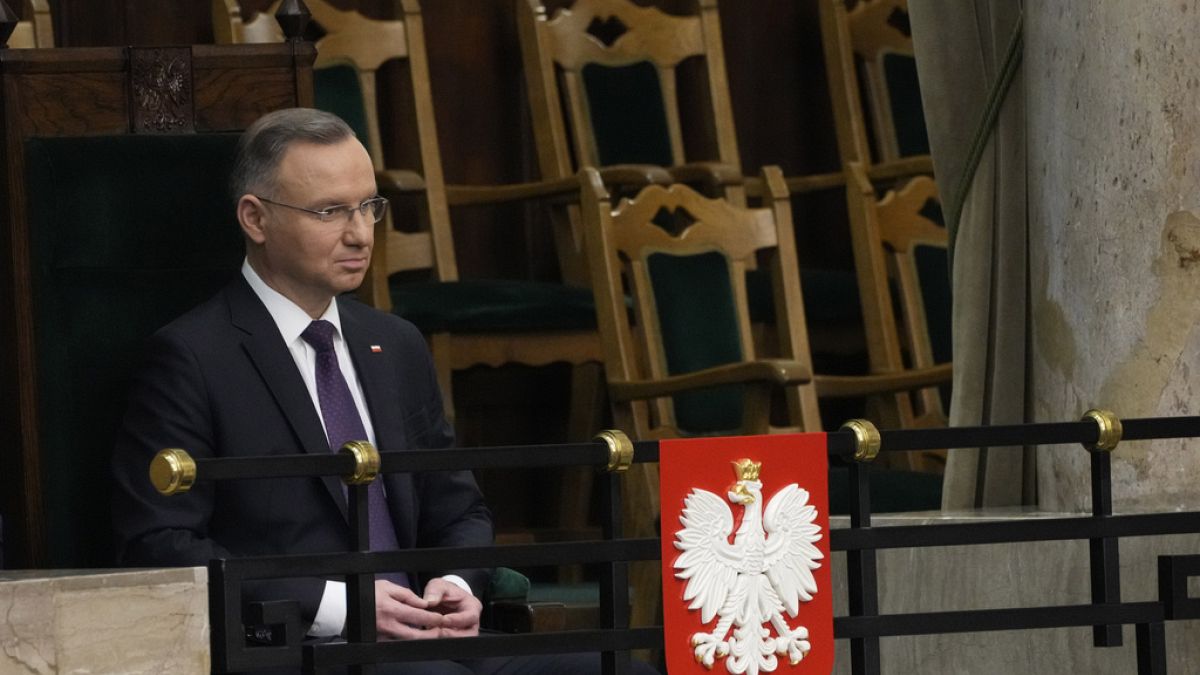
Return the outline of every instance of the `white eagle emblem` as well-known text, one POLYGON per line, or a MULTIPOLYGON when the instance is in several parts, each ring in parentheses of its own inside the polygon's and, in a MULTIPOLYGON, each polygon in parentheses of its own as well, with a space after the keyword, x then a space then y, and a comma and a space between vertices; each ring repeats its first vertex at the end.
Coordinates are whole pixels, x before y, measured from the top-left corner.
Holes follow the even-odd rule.
POLYGON ((782 614, 785 609, 790 617, 796 618, 801 601, 808 602, 818 590, 813 573, 824 556, 814 545, 821 537, 814 506, 808 503, 809 493, 792 482, 773 496, 763 513, 762 483, 758 479, 761 464, 744 458, 733 463, 738 479, 727 492, 728 501, 744 506, 744 516, 731 545, 729 539, 734 520, 731 509, 719 495, 695 487, 686 498, 680 520, 684 527, 676 533, 675 546, 682 552, 673 563, 677 578, 685 580, 684 602, 690 601, 689 610, 700 610, 703 625, 720 615, 712 633, 698 632, 690 637, 696 660, 710 670, 717 658, 725 658, 729 674, 772 672, 778 667, 777 655, 786 655, 792 665, 799 663, 811 649, 806 627, 791 628, 782 614), (772 638, 767 622, 775 629, 772 638), (725 639, 732 626, 732 637, 725 639))

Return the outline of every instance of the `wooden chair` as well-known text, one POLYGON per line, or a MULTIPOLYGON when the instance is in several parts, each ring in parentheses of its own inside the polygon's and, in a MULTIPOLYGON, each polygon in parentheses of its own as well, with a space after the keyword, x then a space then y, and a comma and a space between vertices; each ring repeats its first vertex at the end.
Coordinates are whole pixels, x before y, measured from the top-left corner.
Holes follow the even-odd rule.
MULTIPOLYGON (((454 414, 451 373, 478 365, 497 366, 510 363, 538 366, 564 361, 578 366, 599 363, 602 357, 590 293, 587 287, 519 281, 458 279, 446 186, 443 179, 425 51, 425 37, 419 6, 415 0, 398 0, 396 20, 371 20, 354 11, 342 11, 323 0, 306 0, 313 18, 325 33, 316 43, 315 105, 339 114, 355 128, 375 161, 380 192, 394 201, 396 214, 408 206, 418 207, 418 228, 387 218, 377 226, 376 245, 369 276, 360 293, 374 306, 396 312, 417 324, 428 335, 448 413, 454 414), (376 69, 393 59, 405 62, 412 103, 411 119, 396 121, 407 125, 415 156, 410 169, 385 168, 376 103, 376 69), (409 282, 401 276, 427 270, 430 281, 409 282)), ((219 41, 276 41, 282 36, 272 16, 264 12, 252 20, 242 16, 237 0, 213 0, 214 24, 219 41)), ((515 190, 488 194, 484 201, 519 200, 573 192, 574 181, 561 181, 558 185, 520 186, 515 190)), ((573 413, 572 434, 585 437, 593 425, 595 403, 585 401, 573 413)), ((586 399, 589 386, 577 382, 575 390, 586 399)), ((599 384, 599 375, 591 375, 594 390, 599 384)))
MULTIPOLYGON (((715 0, 704 0, 695 14, 680 17, 624 0, 578 0, 551 15, 539 0, 517 0, 518 24, 541 178, 549 180, 571 177, 583 166, 599 167, 608 186, 638 188, 649 182, 666 183, 676 181, 705 184, 709 193, 719 193, 740 204, 745 201, 715 0), (681 86, 702 79, 699 105, 681 101, 681 86)), ((587 282, 587 266, 581 255, 583 241, 576 212, 557 213, 556 236, 565 278, 587 282)))
MULTIPOLYGON (((742 176, 716 0, 696 0, 688 14, 670 14, 626 0, 577 0, 552 13, 540 0, 519 0, 516 8, 541 177, 549 180, 569 176, 585 165, 599 167, 607 185, 620 196, 649 183, 683 182, 694 185, 710 196, 722 196, 739 205, 765 191, 757 176, 742 176)), ((806 300, 813 326, 814 352, 840 362, 863 351, 853 276, 848 270, 802 269, 813 288, 823 289, 806 300)), ((586 280, 586 265, 580 256, 581 237, 579 216, 570 208, 553 212, 560 261, 574 279, 586 280)), ((774 352, 769 281, 750 266, 751 315, 765 352, 774 352)), ((841 172, 818 176, 799 176, 786 179, 791 192, 841 187, 841 172)))
POLYGON ((0 76, 5 94, 2 197, 0 309, 0 510, 4 515, 5 563, 15 567, 100 567, 112 565, 108 501, 108 465, 128 383, 147 335, 223 287, 241 264, 245 249, 228 201, 227 178, 239 132, 264 113, 280 108, 311 104, 311 44, 225 47, 206 45, 178 48, 0 49, 0 76))
MULTIPOLYGON (((911 36, 907 32, 907 0, 861 0, 849 11, 844 0, 821 0, 819 7, 829 83, 843 168, 868 356, 872 373, 896 373, 908 368, 944 367, 944 379, 938 383, 947 393, 951 378, 949 273, 947 269, 947 234, 941 222, 917 83, 911 36)), ((944 426, 947 421, 939 388, 931 387, 916 393, 905 392, 871 400, 872 415, 882 426, 902 428, 944 426)), ((890 456, 888 460, 908 468, 940 473, 945 462, 944 450, 890 456)))
MULTIPOLYGON (((870 352, 871 372, 883 374, 902 372, 908 369, 940 369, 944 376, 934 384, 948 387, 951 377, 949 334, 930 326, 948 326, 950 302, 946 250, 948 240, 946 228, 941 225, 937 186, 930 176, 915 176, 879 198, 863 166, 853 161, 847 165, 847 196, 864 319, 870 352)), ((890 405, 883 407, 882 423, 890 427, 911 428, 945 426, 947 422, 941 393, 937 386, 894 394, 890 405)), ((936 469, 941 455, 921 453, 920 457, 934 465, 923 468, 936 469)))
POLYGON ((860 0, 848 11, 846 0, 820 0, 819 9, 825 58, 840 155, 843 163, 860 162, 873 182, 933 172, 917 82, 911 35, 907 31, 907 0, 860 0))
POLYGON ((8 48, 38 48, 55 47, 51 11, 47 0, 24 0, 24 14, 26 18, 18 23, 8 41, 8 48))
MULTIPOLYGON (((748 209, 726 200, 707 198, 686 185, 648 186, 632 198, 614 203, 595 168, 581 171, 585 242, 595 290, 600 329, 605 344, 606 370, 616 426, 639 440, 695 435, 750 434, 821 429, 817 405, 818 396, 859 396, 921 387, 943 375, 938 369, 913 370, 884 376, 826 376, 812 372, 788 193, 780 170, 767 166, 760 177, 768 191, 763 208, 748 209), (757 261, 773 281, 780 359, 758 359, 751 333, 744 269, 757 261), (777 427, 770 421, 771 393, 777 389, 786 393, 786 420, 777 427), (633 321, 625 303, 625 288, 633 295, 633 321)), ((626 487, 627 530, 636 536, 652 534, 659 507, 657 466, 640 463, 630 470, 626 487)), ((657 598, 658 570, 637 567, 632 577, 640 598, 657 598)), ((635 603, 633 623, 651 622, 653 605, 635 603)))

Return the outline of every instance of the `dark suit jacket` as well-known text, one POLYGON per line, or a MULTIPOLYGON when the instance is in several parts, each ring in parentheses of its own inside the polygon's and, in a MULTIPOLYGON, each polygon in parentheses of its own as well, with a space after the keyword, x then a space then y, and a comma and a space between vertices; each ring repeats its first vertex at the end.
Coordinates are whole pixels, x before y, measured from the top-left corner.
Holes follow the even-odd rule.
MULTIPOLYGON (((346 500, 338 477, 198 482, 188 494, 161 497, 148 482, 147 466, 161 448, 180 447, 198 458, 331 452, 314 403, 270 314, 240 274, 221 293, 159 331, 148 344, 145 368, 135 382, 114 455, 114 522, 119 562, 136 566, 206 565, 210 559, 236 556, 347 551, 350 545, 346 500)), ((342 330, 363 389, 380 451, 443 448, 452 444, 452 432, 443 415, 441 399, 426 342, 410 323, 347 298, 338 298, 342 330)), ((474 546, 492 542, 491 520, 470 471, 385 475, 389 504, 401 547, 474 546)), ((257 583, 246 592, 250 599, 299 599, 305 621, 312 621, 325 583, 320 578, 257 583)), ((440 570, 431 574, 457 573, 479 594, 485 589, 487 570, 440 570)))

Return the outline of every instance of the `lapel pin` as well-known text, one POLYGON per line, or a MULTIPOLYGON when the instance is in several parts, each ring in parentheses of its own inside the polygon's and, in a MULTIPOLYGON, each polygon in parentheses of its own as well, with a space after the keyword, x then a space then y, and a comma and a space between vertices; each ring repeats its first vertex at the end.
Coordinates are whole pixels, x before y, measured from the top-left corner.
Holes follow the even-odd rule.
POLYGON ((373 353, 382 353, 383 349, 380 345, 370 345, 370 351, 373 353))

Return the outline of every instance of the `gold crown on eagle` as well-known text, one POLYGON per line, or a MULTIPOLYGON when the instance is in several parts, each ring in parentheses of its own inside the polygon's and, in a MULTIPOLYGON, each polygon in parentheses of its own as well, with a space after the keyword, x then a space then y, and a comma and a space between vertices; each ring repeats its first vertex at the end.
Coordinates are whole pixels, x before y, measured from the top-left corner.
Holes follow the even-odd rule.
POLYGON ((732 462, 735 474, 739 480, 757 481, 759 477, 761 462, 755 462, 748 458, 743 458, 732 462))

